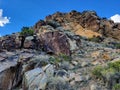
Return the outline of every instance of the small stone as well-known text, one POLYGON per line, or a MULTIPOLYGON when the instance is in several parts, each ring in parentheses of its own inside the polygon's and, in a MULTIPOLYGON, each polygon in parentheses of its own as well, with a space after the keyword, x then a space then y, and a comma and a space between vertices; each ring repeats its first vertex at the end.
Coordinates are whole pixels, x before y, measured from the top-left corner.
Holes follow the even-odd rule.
POLYGON ((75 85, 75 81, 73 79, 70 83, 71 86, 75 85))
POLYGON ((78 62, 74 61, 72 61, 73 66, 74 65, 78 65, 78 62))
POLYGON ((98 88, 96 84, 92 84, 90 87, 90 90, 98 90, 98 88))
POLYGON ((94 61, 93 60, 92 65, 96 65, 95 66, 99 64, 99 62, 98 61, 94 61))
POLYGON ((81 66, 83 67, 88 66, 89 63, 87 62, 82 62, 81 66))
POLYGON ((74 65, 70 64, 70 65, 69 69, 73 69, 74 67, 74 65))
POLYGON ((70 77, 68 78, 73 79, 75 77, 75 73, 70 73, 70 77))
POLYGON ((80 82, 85 81, 85 77, 78 75, 75 76, 75 81, 78 82, 80 82))
POLYGON ((86 81, 90 80, 90 75, 86 75, 85 77, 86 81))
POLYGON ((56 76, 64 77, 62 76, 68 76, 68 72, 65 70, 59 70, 56 72, 56 76))
POLYGON ((69 81, 69 78, 65 76, 63 76, 63 78, 65 81, 69 81))

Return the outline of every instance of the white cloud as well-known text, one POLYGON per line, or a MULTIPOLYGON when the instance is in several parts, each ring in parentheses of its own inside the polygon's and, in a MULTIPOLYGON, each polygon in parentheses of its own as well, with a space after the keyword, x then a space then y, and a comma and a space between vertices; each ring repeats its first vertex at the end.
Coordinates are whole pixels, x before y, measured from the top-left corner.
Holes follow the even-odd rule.
POLYGON ((120 15, 118 14, 116 14, 113 16, 109 18, 114 21, 116 23, 120 23, 120 15))
POLYGON ((9 18, 7 17, 3 17, 3 11, 4 10, 0 9, 0 27, 2 27, 6 24, 9 23, 9 18))

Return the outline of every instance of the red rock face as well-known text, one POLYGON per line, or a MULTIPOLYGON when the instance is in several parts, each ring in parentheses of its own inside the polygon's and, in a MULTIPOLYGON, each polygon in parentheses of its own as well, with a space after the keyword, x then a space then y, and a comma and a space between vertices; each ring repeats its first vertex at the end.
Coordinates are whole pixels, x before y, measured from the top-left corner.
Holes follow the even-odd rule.
POLYGON ((62 33, 58 31, 53 31, 55 32, 47 32, 41 35, 40 37, 41 41, 43 44, 43 46, 48 53, 51 52, 58 55, 62 53, 63 54, 70 55, 70 46, 67 39, 67 36, 62 33))

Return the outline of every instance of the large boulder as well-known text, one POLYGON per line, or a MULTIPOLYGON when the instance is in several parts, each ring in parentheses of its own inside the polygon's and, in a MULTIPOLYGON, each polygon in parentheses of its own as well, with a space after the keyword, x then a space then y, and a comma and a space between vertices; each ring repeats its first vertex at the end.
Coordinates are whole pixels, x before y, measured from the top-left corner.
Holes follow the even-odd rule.
POLYGON ((21 80, 21 65, 18 63, 17 62, 18 58, 16 56, 6 57, 5 58, 5 53, 2 59, 1 57, 0 66, 0 90, 11 90, 18 85, 19 85, 19 83, 21 80))
POLYGON ((47 32, 43 34, 40 35, 41 43, 43 43, 43 46, 46 52, 49 53, 53 53, 58 55, 62 53, 68 55, 70 55, 70 47, 67 37, 64 33, 57 31, 53 31, 55 32, 47 32))
POLYGON ((54 70, 52 65, 49 64, 44 67, 42 68, 36 68, 32 70, 30 70, 26 72, 25 72, 23 80, 23 89, 26 90, 45 90, 47 84, 47 80, 51 77, 53 76, 54 70))
POLYGON ((35 69, 34 69, 25 73, 24 77, 23 86, 24 86, 23 89, 26 90, 36 90, 34 89, 40 90, 44 90, 46 85, 47 80, 47 76, 46 76, 41 68, 37 68, 35 69))
POLYGON ((30 49, 34 49, 35 48, 35 44, 32 40, 35 38, 33 36, 29 36, 25 38, 24 44, 24 48, 30 49))

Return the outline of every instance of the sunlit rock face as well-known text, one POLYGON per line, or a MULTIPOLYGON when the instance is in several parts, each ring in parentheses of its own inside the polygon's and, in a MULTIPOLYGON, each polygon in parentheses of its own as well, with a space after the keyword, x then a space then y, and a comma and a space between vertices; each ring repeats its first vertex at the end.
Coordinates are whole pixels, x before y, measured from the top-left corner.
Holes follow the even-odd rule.
POLYGON ((36 23, 32 28, 35 32, 31 35, 23 36, 18 33, 13 34, 4 36, 5 37, 0 37, 0 90, 90 90, 88 89, 95 90, 112 90, 115 86, 120 84, 120 76, 119 72, 120 56, 120 23, 115 23, 111 20, 107 20, 106 18, 101 18, 97 15, 95 11, 85 11, 81 13, 74 10, 72 12, 66 13, 57 12, 52 15, 46 16, 45 20, 41 20, 36 23), (95 72, 93 76, 93 71, 97 66, 101 66, 103 70, 97 68, 97 72, 95 72), (119 62, 114 65, 108 66, 114 62, 119 62))

